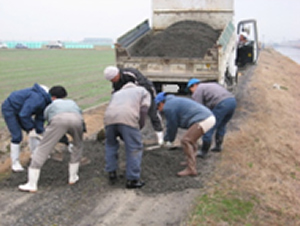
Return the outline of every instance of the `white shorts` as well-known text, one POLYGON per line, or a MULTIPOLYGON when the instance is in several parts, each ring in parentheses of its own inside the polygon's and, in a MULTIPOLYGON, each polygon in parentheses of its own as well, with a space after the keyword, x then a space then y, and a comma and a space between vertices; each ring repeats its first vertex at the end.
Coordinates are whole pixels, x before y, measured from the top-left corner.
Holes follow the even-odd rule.
POLYGON ((199 124, 201 127, 204 133, 205 133, 209 130, 215 125, 216 121, 215 116, 211 115, 213 116, 211 116, 204 120, 200 122, 199 123, 199 124))

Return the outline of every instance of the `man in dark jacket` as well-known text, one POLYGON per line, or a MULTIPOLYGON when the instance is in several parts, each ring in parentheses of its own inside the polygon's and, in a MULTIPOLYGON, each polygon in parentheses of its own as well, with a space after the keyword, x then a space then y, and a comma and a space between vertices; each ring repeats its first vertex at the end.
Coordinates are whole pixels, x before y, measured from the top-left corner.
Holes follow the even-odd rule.
POLYGON ((23 138, 22 135, 22 129, 33 136, 41 136, 44 130, 44 121, 43 112, 47 105, 51 103, 51 98, 48 93, 48 89, 46 86, 40 85, 36 83, 33 87, 20 90, 12 92, 6 100, 2 104, 2 114, 9 130, 11 135, 10 154, 11 155, 12 169, 15 172, 19 172, 24 170, 22 166, 19 161, 20 145, 23 138))
POLYGON ((200 80, 193 78, 188 83, 187 87, 192 93, 192 98, 197 102, 206 106, 212 111, 216 118, 216 122, 215 126, 211 129, 203 136, 202 141, 202 148, 198 153, 198 157, 205 157, 208 152, 210 148, 213 134, 215 131, 215 142, 216 146, 211 150, 215 152, 220 152, 222 149, 222 145, 223 141, 226 131, 226 126, 232 117, 235 111, 236 105, 236 101, 234 95, 228 91, 223 87, 220 84, 212 82, 208 83, 200 83, 200 80))
POLYGON ((142 86, 150 93, 151 97, 151 105, 148 111, 148 114, 150 118, 153 127, 156 133, 158 141, 158 144, 162 145, 163 143, 163 134, 162 121, 158 112, 156 108, 155 101, 154 101, 156 94, 156 92, 152 82, 147 79, 141 72, 136 69, 132 68, 126 68, 120 69, 116 67, 112 66, 109 66, 105 68, 104 73, 105 78, 113 83, 113 90, 114 92, 120 90, 126 83, 131 82, 137 85, 142 86))

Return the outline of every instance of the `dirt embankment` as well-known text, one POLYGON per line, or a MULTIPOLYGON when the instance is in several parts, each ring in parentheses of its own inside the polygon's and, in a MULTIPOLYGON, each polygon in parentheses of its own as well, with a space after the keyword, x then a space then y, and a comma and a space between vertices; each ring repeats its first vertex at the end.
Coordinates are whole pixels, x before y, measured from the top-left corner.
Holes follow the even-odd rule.
MULTIPOLYGON (((299 66, 272 50, 266 49, 261 54, 258 65, 249 67, 250 73, 242 72, 236 96, 238 101, 236 112, 230 124, 222 153, 209 153, 207 160, 198 159, 197 164, 199 175, 196 177, 178 178, 175 173, 183 168, 179 164, 184 156, 181 149, 171 151, 164 149, 148 152, 144 152, 142 167, 142 179, 146 181, 146 186, 140 190, 133 191, 124 189, 125 180, 124 175, 125 160, 124 155, 124 148, 121 144, 119 179, 115 185, 109 185, 104 168, 104 145, 93 138, 85 141, 85 155, 92 160, 91 164, 81 167, 79 175, 81 180, 75 186, 67 186, 67 180, 68 174, 67 167, 69 155, 65 151, 63 163, 49 159, 42 169, 39 184, 39 191, 35 194, 22 193, 17 190, 18 185, 25 182, 27 178, 27 173, 7 174, 0 182, 0 213, 1 225, 185 225, 188 214, 195 202, 197 196, 203 194, 212 194, 221 188, 222 192, 237 192, 244 199, 256 199, 254 211, 246 220, 253 225, 299 225, 300 199, 299 195, 300 183, 300 157, 298 140, 300 132, 300 106, 299 102, 300 92, 298 88, 299 80, 299 66)), ((102 118, 104 107, 88 112, 85 117, 90 135, 102 128, 102 118)), ((155 139, 148 121, 147 127, 143 131, 144 139, 150 140, 155 139)), ((212 224, 212 220, 206 224, 212 224)))

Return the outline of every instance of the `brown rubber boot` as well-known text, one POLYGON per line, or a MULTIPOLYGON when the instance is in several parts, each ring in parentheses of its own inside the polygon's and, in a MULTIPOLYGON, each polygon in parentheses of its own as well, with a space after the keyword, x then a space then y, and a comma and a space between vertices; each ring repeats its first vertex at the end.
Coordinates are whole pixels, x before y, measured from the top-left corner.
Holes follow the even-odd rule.
POLYGON ((177 173, 178 176, 193 176, 197 175, 196 164, 196 156, 195 156, 193 148, 185 148, 184 151, 186 155, 187 159, 187 166, 184 170, 177 173))
POLYGON ((193 176, 197 175, 196 162, 197 145, 197 141, 203 134, 202 128, 200 127, 198 123, 196 123, 190 127, 183 137, 181 141, 182 146, 187 160, 187 166, 184 170, 177 173, 178 176, 193 176))

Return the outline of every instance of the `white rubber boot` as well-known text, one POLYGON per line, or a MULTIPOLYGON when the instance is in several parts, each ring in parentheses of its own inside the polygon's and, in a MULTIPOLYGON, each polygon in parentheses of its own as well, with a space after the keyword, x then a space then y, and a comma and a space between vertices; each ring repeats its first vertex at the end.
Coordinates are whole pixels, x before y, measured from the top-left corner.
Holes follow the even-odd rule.
POLYGON ((19 190, 23 191, 32 192, 36 192, 38 190, 37 185, 40 174, 40 169, 38 169, 28 168, 28 182, 26 184, 20 185, 18 186, 19 190))
POLYGON ((164 140, 163 133, 161 130, 160 132, 156 132, 158 143, 159 145, 163 145, 164 144, 164 140))
POLYGON ((24 169, 20 163, 19 161, 20 145, 21 144, 17 144, 11 143, 10 146, 11 165, 12 171, 16 172, 20 172, 24 171, 24 169))
POLYGON ((76 183, 79 179, 78 173, 79 167, 79 162, 77 163, 70 163, 69 166, 69 184, 71 185, 76 183))

